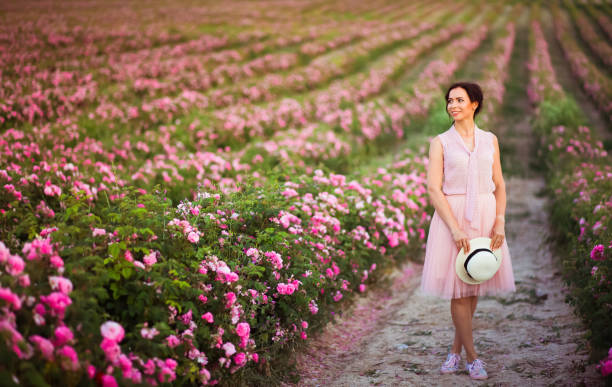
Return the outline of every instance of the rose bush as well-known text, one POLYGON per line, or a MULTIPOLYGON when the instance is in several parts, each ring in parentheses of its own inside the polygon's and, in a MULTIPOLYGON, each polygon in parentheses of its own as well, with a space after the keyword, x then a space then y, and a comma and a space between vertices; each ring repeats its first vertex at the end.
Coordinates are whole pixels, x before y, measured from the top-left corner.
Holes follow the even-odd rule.
MULTIPOLYGON (((73 384, 91 380, 111 384, 210 383, 266 369, 290 342, 308 338, 307 330, 322 325, 352 293, 364 291, 385 269, 409 257, 423 247, 428 217, 426 196, 423 148, 417 153, 409 152, 388 170, 381 169, 357 181, 320 171, 277 185, 246 184, 242 192, 226 194, 200 192, 192 201, 185 200, 174 206, 161 192, 147 193, 142 189, 118 187, 99 193, 96 201, 84 191, 70 193, 69 181, 46 192, 42 185, 27 184, 2 190, 0 196, 1 207, 11 209, 1 214, 4 242, 0 247, 0 263, 5 274, 0 277, 0 291, 3 380, 27 383, 55 382, 73 384), (44 210, 32 212, 32 203, 43 202, 44 210)), ((0 175, 4 182, 18 179, 13 170, 0 175)))

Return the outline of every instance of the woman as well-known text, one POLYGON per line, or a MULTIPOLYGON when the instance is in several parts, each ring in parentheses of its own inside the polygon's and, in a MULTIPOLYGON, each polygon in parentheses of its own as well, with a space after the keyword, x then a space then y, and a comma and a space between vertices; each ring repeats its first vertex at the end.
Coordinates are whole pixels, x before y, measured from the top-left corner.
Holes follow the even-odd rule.
POLYGON ((472 322, 478 297, 484 295, 495 295, 516 291, 509 250, 505 239, 504 218, 506 203, 506 192, 501 167, 498 141, 495 134, 479 129, 473 120, 481 109, 483 97, 481 89, 476 83, 459 82, 450 86, 446 93, 447 111, 454 121, 450 129, 432 139, 430 145, 427 183, 429 196, 435 209, 429 229, 421 286, 423 293, 451 300, 451 314, 455 329, 455 336, 452 348, 440 370, 443 374, 459 371, 462 347, 466 350, 467 360, 466 367, 472 379, 487 379, 485 364, 478 358, 473 345, 472 322), (471 285, 460 280, 455 271, 455 262, 459 250, 470 251, 469 241, 477 237, 491 237, 491 250, 502 248, 502 265, 492 279, 477 285, 471 285))

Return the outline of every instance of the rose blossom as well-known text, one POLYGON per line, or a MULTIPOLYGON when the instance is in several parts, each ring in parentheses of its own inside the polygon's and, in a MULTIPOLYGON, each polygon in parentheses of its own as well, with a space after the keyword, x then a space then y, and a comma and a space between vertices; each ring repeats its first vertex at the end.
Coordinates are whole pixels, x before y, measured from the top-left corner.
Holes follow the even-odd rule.
POLYGON ((594 246, 590 254, 591 259, 598 261, 602 261, 605 259, 604 254, 604 246, 601 244, 597 244, 599 245, 594 246))
POLYGON ((178 338, 174 335, 169 335, 171 336, 166 337, 166 341, 168 346, 172 348, 175 347, 180 344, 180 342, 178 338))
POLYGON ((199 241, 199 237, 197 233, 193 232, 190 232, 187 237, 188 241, 195 244, 196 243, 199 241))
POLYGON ((201 316, 201 318, 209 323, 213 323, 214 319, 212 313, 208 312, 207 312, 201 316))
POLYGON ((151 266, 157 262, 156 253, 154 251, 149 254, 144 256, 143 259, 144 264, 147 266, 151 266))
POLYGON ((68 327, 64 326, 60 326, 55 329, 55 345, 57 346, 61 346, 72 340, 73 340, 74 336, 72 332, 68 327))
POLYGON ((234 359, 234 363, 239 366, 242 366, 247 363, 245 362, 247 361, 245 353, 241 352, 236 354, 235 354, 233 358, 234 359))
POLYGON ((226 342, 222 347, 225 352, 226 357, 229 357, 235 353, 236 353, 236 350, 234 345, 230 342, 226 342))
POLYGON ((73 290, 73 286, 72 282, 68 279, 64 277, 58 276, 51 276, 50 275, 49 280, 50 285, 53 290, 58 290, 62 293, 67 295, 73 290))
POLYGON ((101 325, 100 329, 102 336, 106 339, 116 342, 120 342, 123 338, 125 333, 123 327, 119 324, 113 321, 108 321, 101 325))
POLYGON ((119 346, 115 341, 105 338, 101 341, 100 347, 104 352, 107 358, 110 362, 114 364, 118 359, 121 353, 121 350, 119 346))
POLYGON ((22 258, 16 255, 9 255, 7 261, 7 266, 6 270, 9 274, 14 276, 19 274, 22 273, 25 267, 25 263, 22 258))
POLYGON ((248 337, 250 333, 250 325, 247 323, 244 322, 242 323, 237 324, 236 332, 239 337, 244 337, 248 338, 248 337))
POLYGON ((48 360, 52 360, 53 358, 54 346, 51 341, 45 338, 38 335, 31 335, 30 339, 37 347, 41 352, 44 357, 48 360))

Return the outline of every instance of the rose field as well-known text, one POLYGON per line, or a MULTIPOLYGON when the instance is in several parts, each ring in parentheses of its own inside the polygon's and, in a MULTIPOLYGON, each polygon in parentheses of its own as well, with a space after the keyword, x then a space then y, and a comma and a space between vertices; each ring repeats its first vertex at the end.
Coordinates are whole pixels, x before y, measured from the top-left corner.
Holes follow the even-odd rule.
POLYGON ((490 132, 509 115, 530 116, 533 143, 531 149, 504 148, 504 133, 499 134, 504 174, 518 174, 504 155, 530 151, 537 162, 531 167, 545 179, 551 241, 568 292, 566 300, 585 325, 590 364, 596 364, 602 383, 612 383, 612 7, 612 1, 494 2, 478 0, 193 1, 8 1, 0 4, 0 204, 0 386, 275 385, 300 382, 293 358, 357 299, 386 284, 388 275, 409 262, 422 263, 432 208, 426 184, 429 140, 453 124, 445 111, 444 91, 455 80, 471 80, 483 86, 484 105, 475 123, 490 132), (512 111, 503 107, 509 99, 527 99, 529 111, 512 111), (526 85, 513 86, 512 63, 519 63, 526 85))

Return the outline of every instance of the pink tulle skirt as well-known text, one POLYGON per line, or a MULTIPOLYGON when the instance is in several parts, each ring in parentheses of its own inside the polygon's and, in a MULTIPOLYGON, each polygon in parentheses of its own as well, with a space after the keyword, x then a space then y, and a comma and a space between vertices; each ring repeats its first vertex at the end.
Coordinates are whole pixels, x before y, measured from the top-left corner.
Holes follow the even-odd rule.
MULTIPOLYGON (((509 249, 505 238, 501 248, 502 254, 502 264, 494 276, 489 280, 477 285, 472 285, 465 283, 456 275, 455 264, 458 251, 451 234, 450 230, 442 218, 435 211, 431 221, 426 246, 426 250, 420 288, 424 294, 436 296, 446 299, 466 297, 470 296, 499 295, 516 291, 509 249)), ((479 214, 481 218, 479 231, 467 226, 467 221, 463 216, 466 199, 466 195, 445 195, 454 215, 463 231, 467 233, 469 239, 480 237, 490 237, 495 220, 496 212, 496 199, 493 193, 480 193, 478 199, 479 214)))

